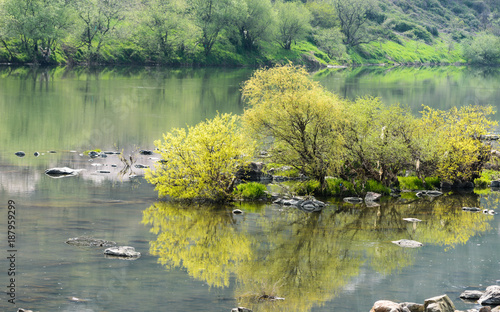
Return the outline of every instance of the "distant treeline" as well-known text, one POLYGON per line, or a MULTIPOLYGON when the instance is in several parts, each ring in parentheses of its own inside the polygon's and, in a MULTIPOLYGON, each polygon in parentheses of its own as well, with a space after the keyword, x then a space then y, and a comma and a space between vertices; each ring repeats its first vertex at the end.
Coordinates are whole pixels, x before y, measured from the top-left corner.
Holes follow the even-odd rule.
POLYGON ((315 62, 332 64, 359 63, 360 58, 391 59, 384 54, 383 42, 395 42, 405 47, 405 42, 413 42, 410 49, 418 52, 420 44, 432 46, 438 42, 447 45, 449 51, 459 50, 466 61, 487 64, 496 63, 500 57, 500 2, 493 0, 476 1, 464 0, 306 0, 299 1, 264 0, 0 0, 0 62, 50 64, 167 64, 190 65, 253 65, 275 63, 286 59, 301 62, 315 62), (381 51, 369 56, 365 45, 380 43, 381 51))

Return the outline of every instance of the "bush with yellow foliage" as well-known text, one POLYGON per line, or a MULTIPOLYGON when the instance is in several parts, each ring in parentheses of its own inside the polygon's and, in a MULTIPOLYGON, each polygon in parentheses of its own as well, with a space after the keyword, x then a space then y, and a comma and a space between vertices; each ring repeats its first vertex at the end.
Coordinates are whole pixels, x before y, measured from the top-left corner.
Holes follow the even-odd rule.
POLYGON ((253 153, 252 141, 245 137, 238 124, 240 117, 230 114, 219 114, 215 118, 184 129, 174 129, 170 132, 163 135, 163 141, 159 140, 154 142, 163 161, 157 163, 154 170, 147 170, 145 177, 147 181, 155 185, 160 197, 169 196, 176 199, 195 200, 206 200, 216 202, 223 202, 232 199, 235 180, 235 174, 238 168, 248 161, 253 153))

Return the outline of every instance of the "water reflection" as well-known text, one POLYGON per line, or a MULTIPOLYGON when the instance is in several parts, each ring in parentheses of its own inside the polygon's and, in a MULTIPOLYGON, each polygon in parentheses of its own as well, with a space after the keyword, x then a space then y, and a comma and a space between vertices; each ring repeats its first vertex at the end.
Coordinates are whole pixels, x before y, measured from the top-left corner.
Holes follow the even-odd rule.
POLYGON ((488 231, 493 216, 462 211, 462 206, 478 206, 480 198, 474 194, 466 195, 451 195, 434 198, 392 200, 376 207, 355 206, 342 203, 332 205, 321 213, 305 213, 296 209, 282 210, 272 206, 265 207, 258 211, 247 210, 245 218, 237 220, 229 211, 203 207, 184 207, 166 202, 158 202, 144 211, 143 224, 148 225, 157 237, 155 241, 150 242, 150 253, 158 257, 158 261, 169 269, 184 267, 192 277, 207 282, 210 286, 228 287, 231 273, 235 278, 235 296, 239 303, 256 311, 308 311, 333 299, 368 266, 380 274, 387 275, 413 265, 417 254, 423 249, 402 248, 390 242, 401 239, 414 239, 428 245, 442 246, 446 250, 467 242, 472 236, 488 231), (407 217, 419 217, 423 221, 415 225, 403 221, 407 217))
POLYGON ((240 232, 233 226, 235 222, 231 213, 224 211, 218 211, 214 208, 208 207, 187 207, 165 202, 157 202, 143 212, 143 224, 151 226, 151 232, 158 236, 155 241, 150 242, 150 253, 158 257, 158 261, 168 269, 178 268, 182 265, 192 277, 205 281, 208 285, 218 287, 229 286, 229 277, 242 262, 248 262, 251 257, 251 239, 244 233, 240 232))

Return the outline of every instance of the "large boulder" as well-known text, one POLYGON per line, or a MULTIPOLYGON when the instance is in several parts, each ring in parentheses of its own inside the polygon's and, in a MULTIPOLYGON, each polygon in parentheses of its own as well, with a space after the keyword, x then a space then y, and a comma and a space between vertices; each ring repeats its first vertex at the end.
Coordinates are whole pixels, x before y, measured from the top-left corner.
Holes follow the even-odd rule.
POLYGON ((453 303, 449 297, 445 294, 445 295, 438 296, 427 299, 426 299, 424 304, 425 312, 455 312, 455 307, 453 303))
POLYGON ((478 303, 484 305, 500 305, 500 285, 494 285, 487 287, 485 293, 479 298, 478 303))
POLYGON ((409 311, 406 307, 406 309, 399 304, 388 300, 380 300, 375 302, 370 312, 405 312, 409 311))
POLYGON ((406 307, 410 312, 424 312, 425 310, 424 306, 425 305, 416 303, 408 302, 403 302, 405 303, 400 303, 401 308, 402 307, 406 307))
POLYGON ((272 181, 272 175, 263 172, 265 164, 261 162, 251 162, 238 170, 235 175, 237 178, 243 181, 251 182, 272 181))

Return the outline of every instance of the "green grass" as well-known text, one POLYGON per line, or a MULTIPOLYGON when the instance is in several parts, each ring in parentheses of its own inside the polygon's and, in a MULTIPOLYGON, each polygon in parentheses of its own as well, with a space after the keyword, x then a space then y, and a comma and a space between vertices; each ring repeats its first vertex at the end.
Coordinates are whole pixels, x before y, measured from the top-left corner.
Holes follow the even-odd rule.
POLYGON ((354 64, 377 64, 381 63, 392 64, 423 63, 429 63, 431 64, 465 62, 462 56, 459 44, 449 45, 448 40, 441 38, 435 40, 433 44, 427 44, 421 41, 412 40, 400 35, 401 44, 393 41, 378 41, 367 44, 363 44, 356 48, 348 51, 354 64))
POLYGON ((475 179, 474 182, 475 188, 480 189, 485 189, 490 187, 492 181, 500 179, 500 171, 492 170, 483 170, 481 174, 481 177, 475 179))
POLYGON ((267 164, 266 165, 266 172, 271 169, 275 169, 274 174, 279 176, 288 177, 299 177, 299 172, 296 168, 292 168, 287 170, 283 170, 285 166, 286 167, 291 167, 286 165, 275 163, 269 163, 267 164))
POLYGON ((247 183, 239 184, 235 190, 234 189, 233 193, 237 198, 249 200, 253 200, 258 199, 263 197, 267 197, 266 191, 267 189, 265 185, 255 182, 251 182, 247 183))
POLYGON ((427 189, 428 190, 438 188, 440 187, 440 182, 439 178, 435 177, 428 177, 424 179, 425 181, 425 186, 420 178, 413 176, 409 176, 411 177, 398 177, 398 180, 400 184, 400 189, 409 190, 423 190, 427 189))

